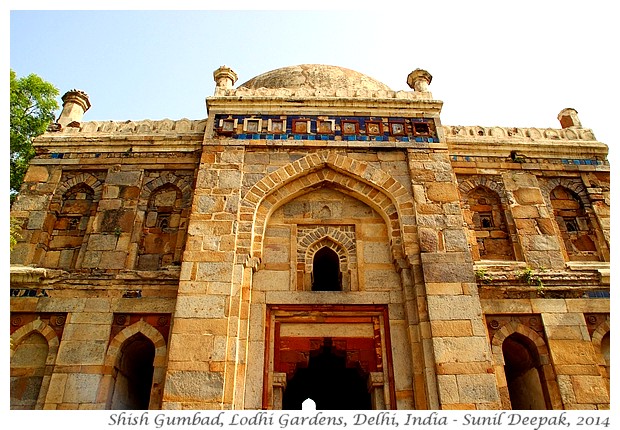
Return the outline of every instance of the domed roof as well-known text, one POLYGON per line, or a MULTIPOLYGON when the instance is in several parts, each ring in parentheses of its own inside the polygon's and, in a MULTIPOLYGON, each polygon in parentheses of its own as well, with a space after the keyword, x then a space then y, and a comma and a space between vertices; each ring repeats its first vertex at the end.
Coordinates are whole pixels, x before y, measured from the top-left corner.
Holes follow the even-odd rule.
POLYGON ((388 86, 364 74, 343 67, 315 64, 301 64, 303 65, 292 66, 276 69, 254 77, 240 86, 250 89, 267 88, 275 89, 279 88, 296 89, 300 88, 333 92, 339 89, 363 89, 373 91, 381 90, 392 91, 388 86))

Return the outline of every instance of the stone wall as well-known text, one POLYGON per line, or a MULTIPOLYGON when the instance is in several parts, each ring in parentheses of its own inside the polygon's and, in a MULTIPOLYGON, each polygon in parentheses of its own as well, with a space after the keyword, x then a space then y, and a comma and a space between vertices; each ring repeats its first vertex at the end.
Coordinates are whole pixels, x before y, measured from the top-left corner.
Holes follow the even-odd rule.
POLYGON ((209 120, 71 123, 36 140, 37 153, 11 214, 23 225, 22 237, 11 255, 11 383, 14 408, 103 409, 117 406, 174 409, 266 409, 282 407, 287 383, 314 352, 330 347, 347 354, 346 366, 359 366, 365 376, 374 408, 411 409, 508 409, 518 404, 555 409, 604 409, 609 407, 609 294, 610 188, 606 146, 595 140, 592 131, 573 126, 562 130, 442 126, 438 117, 442 105, 427 93, 343 92, 326 95, 307 90, 220 89, 208 100, 209 120), (128 387, 132 372, 126 364, 132 358, 153 360, 153 381, 144 403, 138 405, 128 387), (321 267, 316 258, 324 249, 335 267, 337 291, 326 291, 315 285, 321 267), (524 353, 530 361, 522 368, 514 365, 517 353, 524 353))

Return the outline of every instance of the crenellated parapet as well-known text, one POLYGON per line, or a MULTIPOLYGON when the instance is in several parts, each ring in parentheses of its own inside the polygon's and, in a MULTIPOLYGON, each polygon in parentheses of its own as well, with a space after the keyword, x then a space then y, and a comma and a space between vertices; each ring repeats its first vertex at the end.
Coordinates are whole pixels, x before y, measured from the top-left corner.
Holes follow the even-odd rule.
POLYGON ((216 86, 215 97, 261 97, 278 99, 295 98, 356 98, 379 99, 414 100, 428 100, 433 99, 430 92, 407 91, 379 90, 364 88, 347 88, 331 89, 327 90, 323 89, 307 88, 303 87, 291 89, 287 88, 263 88, 252 89, 241 86, 242 87, 228 89, 216 86))
POLYGON ((78 133, 91 134, 170 134, 197 133, 204 133, 207 121, 206 119, 198 120, 190 120, 185 118, 178 120, 164 119, 160 120, 122 121, 95 121, 85 122, 65 127, 53 129, 49 129, 45 136, 51 137, 55 134, 74 134, 78 133))
POLYGON ((443 127, 444 135, 447 139, 456 141, 473 139, 481 141, 492 141, 498 139, 505 139, 529 141, 548 140, 574 140, 597 141, 591 129, 583 129, 523 128, 508 127, 456 126, 451 126, 447 125, 443 127))

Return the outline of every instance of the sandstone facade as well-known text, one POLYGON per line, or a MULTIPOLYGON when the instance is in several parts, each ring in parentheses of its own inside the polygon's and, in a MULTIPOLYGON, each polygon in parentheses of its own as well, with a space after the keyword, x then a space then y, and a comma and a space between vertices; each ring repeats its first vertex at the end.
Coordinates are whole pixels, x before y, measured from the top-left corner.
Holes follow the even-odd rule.
POLYGON ((234 89, 237 74, 226 66, 215 71, 215 95, 207 98, 208 117, 203 120, 100 122, 81 122, 91 103, 82 91, 68 92, 61 120, 35 141, 36 152, 11 215, 22 222, 21 239, 11 254, 11 407, 17 409, 296 409, 309 396, 323 409, 609 409, 609 265, 610 218, 608 149, 581 125, 574 109, 564 109, 558 117, 562 128, 443 126, 440 119, 442 104, 429 93, 430 73, 417 69, 406 78, 413 91, 394 91, 372 78, 339 67, 304 65, 272 71, 234 89))

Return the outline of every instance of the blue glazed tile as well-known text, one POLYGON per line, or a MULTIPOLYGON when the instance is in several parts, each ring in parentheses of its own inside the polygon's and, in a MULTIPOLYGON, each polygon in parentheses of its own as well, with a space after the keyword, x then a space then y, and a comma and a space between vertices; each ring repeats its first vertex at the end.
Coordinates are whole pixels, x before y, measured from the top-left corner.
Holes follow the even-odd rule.
POLYGON ((335 140, 335 136, 333 135, 329 135, 329 140, 335 140))
POLYGON ((568 160, 567 159, 563 159, 561 160, 562 164, 568 164, 568 160))
POLYGON ((359 140, 363 141, 367 141, 368 140, 368 136, 367 136, 361 135, 363 136, 359 136, 359 140))
POLYGON ((424 141, 422 137, 415 137, 415 141, 418 142, 422 142, 424 141))
POLYGON ((314 135, 310 135, 306 138, 309 140, 315 140, 315 136, 314 135))
POLYGON ((274 139, 274 135, 272 134, 267 134, 266 137, 267 140, 272 140, 274 139))
POLYGON ((402 140, 400 140, 404 142, 408 142, 410 141, 409 137, 402 137, 402 140))
POLYGON ((465 156, 465 160, 467 161, 471 161, 471 158, 469 156, 465 156))
POLYGON ((252 137, 252 139, 256 140, 260 139, 261 136, 258 134, 253 134, 252 137))
POLYGON ((295 140, 300 140, 301 138, 302 137, 298 134, 295 134, 294 137, 295 140))
POLYGON ((239 138, 237 139, 246 139, 246 134, 240 134, 236 136, 239 138))
POLYGON ((322 135, 320 136, 321 140, 328 140, 329 138, 329 136, 327 135, 322 135))

